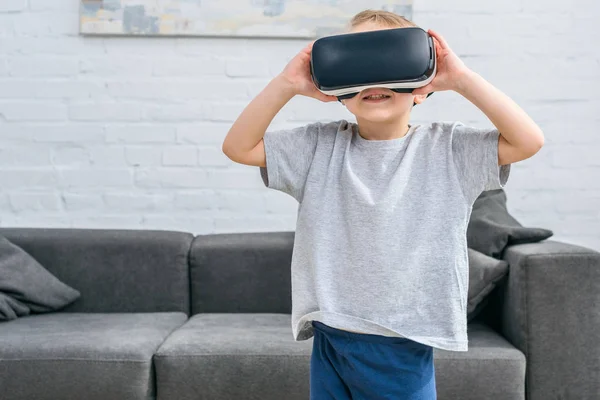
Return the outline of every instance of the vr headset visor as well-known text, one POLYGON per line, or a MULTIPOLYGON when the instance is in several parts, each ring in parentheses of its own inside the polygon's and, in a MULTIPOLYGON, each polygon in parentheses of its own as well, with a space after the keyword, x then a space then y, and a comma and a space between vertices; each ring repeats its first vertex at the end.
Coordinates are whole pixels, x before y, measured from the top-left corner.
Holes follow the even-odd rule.
POLYGON ((318 90, 328 95, 336 96, 340 100, 353 97, 361 91, 369 88, 382 87, 401 93, 410 93, 416 88, 423 87, 432 81, 436 73, 436 56, 433 38, 421 28, 409 27, 343 34, 323 37, 315 41, 312 48, 310 67, 313 81, 318 90))

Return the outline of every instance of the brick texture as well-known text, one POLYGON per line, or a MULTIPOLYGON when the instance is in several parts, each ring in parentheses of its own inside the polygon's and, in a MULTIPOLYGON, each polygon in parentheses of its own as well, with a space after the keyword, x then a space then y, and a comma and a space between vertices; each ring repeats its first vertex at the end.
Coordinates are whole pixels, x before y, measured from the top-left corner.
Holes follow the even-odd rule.
MULTIPOLYGON (((186 230, 195 233, 294 230, 297 204, 289 196, 264 188, 257 169, 235 164, 222 155, 221 144, 231 124, 252 97, 266 85, 304 45, 303 41, 274 39, 81 37, 78 32, 78 0, 1 0, 0 11, 0 224, 9 226, 101 227, 186 230)), ((600 122, 600 46, 600 3, 596 0, 559 1, 555 0, 510 0, 499 2, 433 0, 415 2, 414 19, 421 27, 439 30, 465 63, 510 96, 530 114, 546 132, 546 146, 534 157, 514 165, 507 189, 510 211, 525 225, 552 228, 556 239, 600 249, 600 142, 597 130, 600 122)), ((455 93, 437 93, 412 112, 413 125, 438 120, 456 120, 479 126, 492 126, 479 110, 455 93)), ((287 128, 314 121, 353 118, 340 104, 295 97, 276 118, 271 129, 287 128)))

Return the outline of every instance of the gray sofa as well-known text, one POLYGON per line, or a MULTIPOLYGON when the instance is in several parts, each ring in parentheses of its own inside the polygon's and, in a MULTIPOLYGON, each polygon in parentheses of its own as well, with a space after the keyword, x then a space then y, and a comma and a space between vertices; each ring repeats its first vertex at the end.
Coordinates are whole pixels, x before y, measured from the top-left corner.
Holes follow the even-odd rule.
MULTIPOLYGON (((309 398, 309 362, 313 339, 294 343, 291 331, 290 263, 294 233, 258 233, 196 236, 182 232, 152 231, 1 228, 0 233, 25 250, 62 281, 81 292, 80 298, 59 312, 26 316, 0 324, 0 399, 5 400, 133 400, 242 399, 305 400, 309 398)), ((534 244, 512 245, 503 256, 511 264, 507 280, 489 297, 489 304, 479 316, 469 324, 469 352, 434 351, 439 400, 527 399, 532 400, 600 400, 600 253, 581 247, 550 240, 534 244)))

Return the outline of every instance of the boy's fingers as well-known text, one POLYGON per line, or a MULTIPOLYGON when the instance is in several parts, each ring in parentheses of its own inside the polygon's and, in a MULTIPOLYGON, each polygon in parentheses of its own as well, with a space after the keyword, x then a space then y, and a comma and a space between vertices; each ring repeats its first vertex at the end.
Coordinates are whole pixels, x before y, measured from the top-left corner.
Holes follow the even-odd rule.
POLYGON ((302 52, 303 50, 303 52, 310 53, 312 51, 312 47, 314 43, 314 41, 313 41, 309 43, 303 48, 302 52))
POLYGON ((440 46, 445 47, 446 47, 447 44, 441 35, 435 31, 431 29, 429 31, 430 35, 435 39, 433 40, 440 44, 440 46))
POLYGON ((435 48, 436 46, 436 51, 438 51, 442 49, 443 47, 439 39, 435 37, 433 37, 435 48))
POLYGON ((318 99, 324 102, 337 101, 337 97, 329 95, 327 95, 321 92, 317 89, 314 90, 316 90, 317 98, 318 99))
POLYGON ((324 101, 325 102, 337 101, 337 97, 328 95, 323 94, 325 93, 319 92, 320 94, 319 96, 320 100, 324 101))
POLYGON ((444 38, 438 33, 433 30, 430 29, 429 32, 440 44, 442 48, 446 49, 450 49, 449 45, 448 44, 444 38))
POLYGON ((427 85, 413 90, 411 94, 416 95, 428 94, 429 93, 434 91, 431 84, 429 84, 427 85))

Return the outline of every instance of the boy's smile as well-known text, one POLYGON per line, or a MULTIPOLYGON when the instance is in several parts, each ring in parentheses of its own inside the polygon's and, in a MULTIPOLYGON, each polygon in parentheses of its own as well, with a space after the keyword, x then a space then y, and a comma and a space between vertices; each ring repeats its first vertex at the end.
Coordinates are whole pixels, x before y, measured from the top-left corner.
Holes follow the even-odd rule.
POLYGON ((358 94, 362 102, 369 103, 375 103, 375 104, 384 102, 390 100, 394 94, 394 92, 388 89, 384 88, 370 88, 372 89, 367 89, 358 94))

